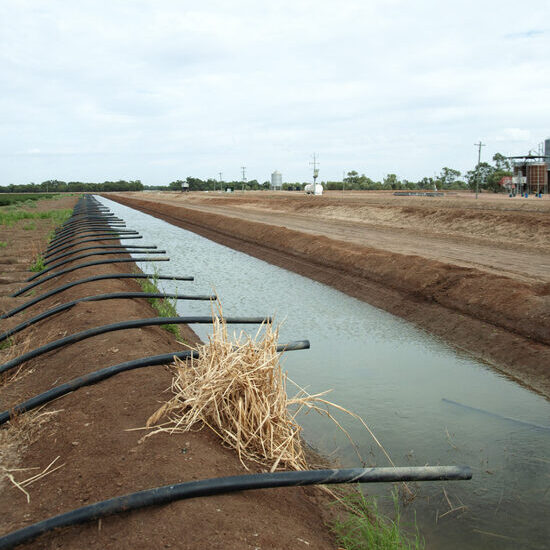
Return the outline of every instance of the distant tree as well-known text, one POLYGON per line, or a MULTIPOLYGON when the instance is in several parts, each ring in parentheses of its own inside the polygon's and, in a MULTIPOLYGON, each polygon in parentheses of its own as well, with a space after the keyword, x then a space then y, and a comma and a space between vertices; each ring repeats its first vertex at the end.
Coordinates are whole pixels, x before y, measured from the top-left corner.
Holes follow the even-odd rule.
POLYGON ((383 180, 383 184, 385 188, 398 189, 402 188, 401 187, 401 183, 398 179, 397 175, 395 174, 387 174, 385 178, 383 180))
POLYGON ((452 168, 444 167, 441 172, 438 178, 441 187, 446 188, 450 188, 458 178, 461 174, 461 172, 452 168))

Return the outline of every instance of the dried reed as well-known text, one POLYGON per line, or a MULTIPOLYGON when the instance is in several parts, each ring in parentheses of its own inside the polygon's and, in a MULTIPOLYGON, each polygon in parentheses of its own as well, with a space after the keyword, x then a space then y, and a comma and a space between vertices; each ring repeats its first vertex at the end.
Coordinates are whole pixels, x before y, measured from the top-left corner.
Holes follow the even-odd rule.
POLYGON ((305 408, 315 410, 331 418, 346 435, 357 451, 348 433, 328 411, 331 406, 360 420, 369 433, 374 436, 363 420, 356 415, 324 399, 325 392, 311 395, 291 381, 281 367, 277 350, 278 329, 269 324, 263 325, 254 338, 242 333, 233 341, 228 335, 219 301, 217 315, 213 315, 213 332, 206 344, 198 347, 199 357, 185 363, 175 359, 172 386, 173 397, 155 412, 147 421, 147 426, 156 428, 147 437, 159 432, 171 433, 199 430, 205 425, 219 436, 224 444, 236 450, 242 463, 246 467, 245 460, 253 461, 267 467, 272 471, 279 469, 303 469, 307 467, 303 443, 300 435, 302 430, 295 417, 305 408), (298 388, 298 393, 292 398, 287 397, 287 386, 289 382, 298 388))

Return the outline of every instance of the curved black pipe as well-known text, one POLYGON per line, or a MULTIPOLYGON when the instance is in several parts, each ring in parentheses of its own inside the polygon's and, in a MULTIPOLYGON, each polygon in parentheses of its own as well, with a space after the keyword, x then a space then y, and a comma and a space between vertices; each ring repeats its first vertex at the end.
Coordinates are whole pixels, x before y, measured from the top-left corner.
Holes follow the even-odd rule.
POLYGON ((51 309, 41 313, 0 334, 0 342, 1 342, 30 326, 46 318, 71 308, 78 303, 85 302, 101 301, 112 299, 159 298, 157 299, 170 298, 168 299, 208 301, 217 299, 215 295, 191 295, 169 294, 157 292, 118 292, 98 295, 93 295, 76 299, 72 301, 59 305, 51 309))
POLYGON ((55 233, 54 237, 51 239, 50 244, 61 239, 69 235, 75 235, 82 232, 86 230, 90 231, 91 230, 97 231, 98 230, 123 229, 126 228, 126 224, 122 222, 114 224, 100 224, 96 222, 92 223, 87 222, 85 223, 79 223, 76 225, 72 225, 69 227, 64 228, 55 233))
MULTIPOLYGON (((6 372, 31 359, 64 346, 76 343, 88 338, 109 332, 139 328, 146 326, 153 326, 175 324, 208 324, 212 323, 212 316, 199 316, 181 317, 177 317, 158 317, 141 319, 119 322, 107 325, 96 327, 67 336, 34 349, 1 365, 0 366, 0 373, 6 372)), ((230 317, 223 319, 226 324, 260 324, 266 322, 270 322, 271 318, 237 318, 230 317)))
MULTIPOLYGON (((172 363, 175 357, 184 360, 192 356, 198 358, 199 352, 187 350, 140 358, 101 369, 74 379, 49 390, 0 413, 0 425, 4 424, 14 416, 19 415, 59 398, 80 388, 95 384, 123 372, 146 367, 172 363)), ((278 352, 309 349, 310 345, 308 340, 290 342, 276 347, 278 352)))
MULTIPOLYGON (((50 271, 67 264, 78 260, 93 256, 129 254, 132 253, 122 250, 117 250, 113 251, 106 251, 90 252, 76 257, 63 260, 50 266, 45 268, 41 271, 35 274, 28 278, 26 282, 29 282, 45 274, 50 271)), ((141 250, 134 253, 140 254, 164 254, 167 252, 164 250, 160 250, 157 249, 153 250, 141 250)))
POLYGON ((176 484, 144 490, 85 506, 31 525, 0 538, 0 550, 11 548, 58 528, 77 525, 109 516, 149 506, 166 504, 178 500, 224 494, 240 491, 321 484, 367 483, 414 481, 457 480, 471 480, 472 472, 468 466, 426 466, 420 467, 367 468, 337 469, 274 472, 207 479, 176 484))
POLYGON ((117 241, 135 239, 142 239, 143 237, 141 234, 136 236, 120 237, 103 237, 86 239, 66 246, 56 251, 49 252, 43 255, 44 260, 50 257, 58 254, 75 246, 89 242, 97 242, 114 240, 117 241))
POLYGON ((127 229, 125 224, 121 226, 114 227, 109 224, 87 224, 85 225, 66 229, 58 234, 50 241, 49 246, 55 243, 58 243, 63 240, 68 240, 77 236, 82 233, 91 232, 118 232, 122 233, 135 232, 135 230, 127 229))
POLYGON ((43 300, 78 285, 90 282, 109 279, 121 279, 128 278, 141 279, 148 278, 164 280, 194 281, 194 276, 170 276, 147 274, 119 273, 121 274, 108 274, 98 275, 67 283, 30 300, 5 313, 0 315, 0 319, 8 318, 13 316, 43 300))
POLYGON ((59 260, 77 253, 82 252, 87 250, 100 249, 129 249, 129 254, 133 251, 144 249, 158 249, 157 245, 142 246, 138 245, 97 245, 93 246, 85 247, 81 249, 73 250, 52 258, 48 261, 43 264, 48 265, 59 260))
POLYGON ((56 241, 50 242, 47 248, 50 249, 56 248, 64 245, 77 239, 98 236, 106 235, 111 236, 121 234, 135 234, 139 233, 138 231, 125 229, 121 230, 115 229, 111 230, 109 229, 100 229, 96 230, 85 231, 84 233, 91 233, 88 235, 71 235, 63 238, 56 241))
POLYGON ((151 262, 162 261, 169 261, 169 258, 130 258, 126 259, 116 259, 95 261, 77 265, 49 275, 43 279, 29 285, 10 295, 12 297, 16 297, 33 288, 51 279, 76 270, 83 268, 97 265, 117 263, 151 262))
POLYGON ((134 230, 99 230, 101 231, 96 231, 84 232, 90 234, 83 235, 79 235, 76 237, 72 236, 67 238, 62 239, 59 241, 51 243, 47 248, 48 252, 50 252, 57 248, 73 242, 76 239, 92 237, 105 236, 130 235, 135 235, 140 233, 134 230))

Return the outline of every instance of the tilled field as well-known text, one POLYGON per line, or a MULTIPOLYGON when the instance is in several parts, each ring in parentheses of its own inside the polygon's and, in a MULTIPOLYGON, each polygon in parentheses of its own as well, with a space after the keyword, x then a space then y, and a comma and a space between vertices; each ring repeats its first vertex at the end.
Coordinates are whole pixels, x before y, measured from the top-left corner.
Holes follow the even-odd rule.
MULTIPOLYGON (((0 515, 0 535, 52 516, 104 499, 148 488, 198 479, 247 473, 234 452, 224 448, 208 430, 176 435, 159 434, 140 442, 147 418, 165 401, 172 375, 167 366, 154 366, 122 373, 93 386, 81 388, 36 411, 17 416, 0 428, 0 515), (35 474, 43 474, 35 482, 21 486, 35 474)), ((36 548, 333 548, 332 539, 324 525, 324 509, 319 504, 316 490, 299 488, 267 490, 179 502, 112 517, 48 534, 26 546, 36 548)), ((3 377, 0 386, 0 410, 5 410, 56 385, 93 371, 139 357, 179 351, 197 343, 196 335, 184 325, 181 333, 184 343, 178 343, 172 334, 155 325, 138 329, 113 332, 75 343, 30 360, 3 377)), ((20 297, 8 297, 24 285, 36 253, 45 247, 51 224, 43 223, 28 239, 28 232, 17 226, 1 229, 0 240, 7 243, 1 252, 0 311, 5 313, 35 297, 67 283, 102 274, 134 273, 135 263, 98 264, 73 271, 44 282, 20 297)), ((94 327, 126 320, 158 316, 145 299, 115 299, 98 302, 81 302, 14 335, 12 345, 2 351, 2 363, 40 345, 94 327)), ((135 279, 108 279, 74 286, 0 322, 2 331, 57 305, 86 296, 113 292, 142 291, 135 279)), ((46 208, 73 207, 77 199, 67 198, 47 203, 46 208)), ((66 264, 63 269, 103 258, 99 256, 66 264)), ((117 241, 102 240, 96 245, 121 244, 117 241)), ((258 467, 248 464, 250 473, 260 471, 258 467)), ((129 243, 154 244, 146 239, 129 243)), ((116 259, 129 259, 123 252, 116 259)))
POLYGON ((201 194, 187 196, 142 193, 109 197, 225 244, 323 282, 411 321, 484 360, 512 377, 550 397, 550 256, 548 210, 549 201, 508 202, 503 197, 487 198, 477 204, 469 197, 430 200, 416 197, 396 197, 382 194, 341 197, 335 194, 320 199, 287 194, 249 193, 239 197, 201 194), (381 235, 380 239, 369 239, 373 234, 381 235))

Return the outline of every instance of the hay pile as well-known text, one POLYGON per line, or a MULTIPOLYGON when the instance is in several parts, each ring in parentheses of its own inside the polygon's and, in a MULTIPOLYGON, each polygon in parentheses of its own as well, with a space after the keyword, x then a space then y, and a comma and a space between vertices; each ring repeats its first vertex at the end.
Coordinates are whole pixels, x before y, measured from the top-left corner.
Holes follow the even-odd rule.
POLYGON ((286 394, 287 376, 282 370, 279 361, 280 354, 276 351, 278 331, 269 324, 264 325, 253 338, 243 333, 233 342, 228 336, 227 327, 221 315, 213 318, 213 332, 207 344, 198 347, 199 358, 183 362, 176 359, 172 385, 173 397, 151 416, 146 425, 150 427, 165 418, 155 431, 183 432, 207 426, 220 437, 226 445, 236 450, 242 463, 247 459, 266 466, 272 471, 280 468, 300 470, 306 467, 305 454, 300 436, 301 428, 294 420, 302 406, 311 405, 319 395, 313 396, 301 392, 290 400, 286 394))
POLYGON ((278 329, 269 324, 264 324, 253 338, 245 333, 233 340, 229 337, 219 301, 217 315, 213 315, 213 332, 207 344, 197 347, 199 358, 184 362, 175 358, 172 388, 173 396, 148 419, 146 428, 154 428, 145 438, 160 432, 179 433, 209 427, 227 446, 236 449, 242 464, 246 467, 245 460, 253 461, 273 471, 280 469, 307 469, 307 464, 301 434, 302 429, 296 421, 297 415, 305 408, 326 415, 345 434, 356 452, 360 462, 364 463, 353 440, 345 429, 329 411, 333 408, 358 420, 368 432, 393 466, 391 459, 372 431, 361 417, 323 398, 328 392, 310 394, 293 382, 282 369, 279 361, 281 354, 277 352, 278 329), (294 385, 298 393, 290 399, 287 395, 287 383, 294 385))

